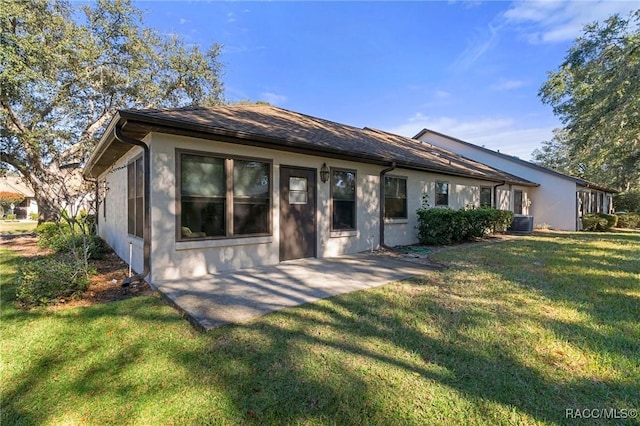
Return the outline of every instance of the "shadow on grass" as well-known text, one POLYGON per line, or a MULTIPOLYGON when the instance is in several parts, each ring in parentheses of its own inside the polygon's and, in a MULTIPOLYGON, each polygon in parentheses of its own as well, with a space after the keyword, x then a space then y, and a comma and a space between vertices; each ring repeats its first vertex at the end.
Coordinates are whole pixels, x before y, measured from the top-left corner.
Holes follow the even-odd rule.
MULTIPOLYGON (((364 424, 450 424, 453 419, 478 423, 508 422, 511 409, 526 414, 536 422, 565 423, 565 408, 633 408, 640 390, 637 371, 628 372, 631 379, 588 379, 557 380, 523 361, 515 350, 468 335, 467 331, 492 321, 507 323, 523 315, 518 309, 480 310, 471 305, 449 303, 459 297, 435 273, 410 284, 393 285, 386 289, 358 292, 277 313, 244 325, 230 325, 202 335, 189 335, 188 328, 176 313, 149 297, 53 314, 60 332, 49 347, 33 353, 36 359, 19 374, 18 386, 3 388, 2 408, 3 424, 49 422, 56 418, 50 410, 73 410, 54 398, 27 403, 50 393, 74 401, 80 398, 104 410, 104 414, 84 412, 94 422, 115 424, 125 418, 134 423, 149 421, 148 405, 179 405, 179 395, 186 394, 195 400, 176 408, 169 420, 195 424, 224 423, 286 424, 297 423, 364 424), (485 403, 506 406, 502 419, 483 413, 485 403), (426 322, 434 324, 439 336, 424 332, 426 322), (420 290, 425 284, 439 287, 436 295, 420 290), (164 359, 169 367, 155 371, 164 359), (60 371, 68 371, 67 378, 59 378, 60 371), (183 383, 171 386, 177 376, 183 383), (115 340, 119 332, 126 337, 115 340), (466 405, 454 406, 462 400, 466 405)), ((594 267, 596 271, 605 271, 614 255, 628 258, 625 246, 606 255, 586 255, 580 241, 591 241, 592 237, 573 243, 552 234, 536 244, 524 240, 492 246, 493 257, 484 256, 481 249, 464 258, 473 268, 489 270, 552 301, 570 303, 593 320, 598 329, 583 324, 554 320, 532 313, 529 318, 566 340, 599 353, 610 352, 636 368, 640 344, 632 329, 618 336, 621 323, 638 320, 638 299, 623 292, 638 289, 625 278, 611 278, 598 284, 576 282, 570 275, 557 283, 549 267, 549 253, 564 253, 594 267), (521 262, 539 258, 543 265, 525 265, 521 262), (534 250, 548 255, 535 256, 534 250)), ((45 317, 52 313, 40 311, 14 314, 16 319, 45 317)), ((621 272, 640 273, 632 260, 619 262, 621 272)), ((639 237, 619 239, 623 243, 637 242, 639 237)), ((509 294, 495 295, 507 299, 509 294)))

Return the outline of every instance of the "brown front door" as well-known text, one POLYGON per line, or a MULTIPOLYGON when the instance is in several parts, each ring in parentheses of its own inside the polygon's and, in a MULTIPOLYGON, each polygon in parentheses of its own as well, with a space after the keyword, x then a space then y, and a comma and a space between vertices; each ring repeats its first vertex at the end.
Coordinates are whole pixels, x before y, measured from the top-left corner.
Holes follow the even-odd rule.
POLYGON ((316 169, 301 168, 290 166, 280 166, 280 261, 301 258, 316 257, 316 169))

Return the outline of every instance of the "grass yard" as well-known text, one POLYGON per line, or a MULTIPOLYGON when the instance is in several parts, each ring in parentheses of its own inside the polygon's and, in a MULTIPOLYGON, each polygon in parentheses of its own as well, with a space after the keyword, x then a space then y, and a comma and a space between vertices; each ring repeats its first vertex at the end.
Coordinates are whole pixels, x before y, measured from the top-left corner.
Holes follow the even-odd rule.
POLYGON ((576 422, 565 418, 566 409, 616 409, 617 420, 590 420, 588 424, 639 424, 633 416, 640 407, 640 233, 540 233, 501 243, 463 247, 435 254, 435 259, 452 267, 417 279, 341 296, 273 314, 243 325, 232 325, 201 335, 158 297, 142 297, 90 307, 65 310, 39 309, 27 312, 14 309, 14 273, 21 259, 6 251, 2 253, 2 304, 0 381, 2 424, 383 424, 467 424, 563 424, 576 422))
POLYGON ((36 227, 38 223, 37 221, 10 221, 0 220, 0 234, 17 234, 34 232, 36 227))

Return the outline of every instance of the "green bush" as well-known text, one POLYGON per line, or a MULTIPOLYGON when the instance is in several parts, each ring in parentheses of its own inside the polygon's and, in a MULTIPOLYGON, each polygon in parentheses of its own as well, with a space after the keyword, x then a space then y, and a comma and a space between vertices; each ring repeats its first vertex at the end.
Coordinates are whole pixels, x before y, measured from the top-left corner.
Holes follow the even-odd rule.
POLYGON ((617 226, 621 228, 640 228, 640 214, 632 213, 626 214, 618 214, 616 215, 618 219, 617 226))
POLYGON ((616 227, 618 221, 618 217, 616 215, 601 213, 597 213, 597 216, 606 220, 607 222, 605 230, 606 229, 607 230, 611 228, 616 227))
POLYGON ((418 210, 418 239, 423 244, 433 245, 459 243, 469 239, 480 238, 491 232, 506 230, 513 218, 512 212, 482 207, 484 208, 455 210, 439 208, 422 208, 418 210))
POLYGON ((583 231, 599 231, 606 229, 607 223, 607 219, 600 217, 595 214, 585 214, 582 219, 583 231))
POLYGON ((32 212, 30 213, 29 214, 29 219, 35 221, 36 221, 40 218, 39 217, 38 213, 32 212))
POLYGON ((18 282, 17 299, 22 306, 27 307, 52 303, 62 298, 74 297, 87 289, 89 284, 89 274, 95 272, 86 268, 83 264, 67 258, 44 258, 24 263, 20 268, 18 275, 18 282))
POLYGON ((640 189, 624 192, 614 195, 613 202, 616 211, 635 212, 640 212, 640 189))
POLYGON ((107 244, 101 238, 96 235, 90 235, 81 233, 77 231, 73 233, 69 224, 46 222, 41 224, 36 228, 36 232, 39 237, 39 246, 43 248, 48 248, 56 252, 63 253, 68 253, 77 250, 83 250, 87 247, 89 259, 102 259, 110 250, 107 244))
POLYGON ((5 218, 7 219, 5 220, 9 220, 11 221, 16 219, 17 217, 17 215, 15 214, 7 214, 5 218))
POLYGON ((590 213, 584 215, 582 220, 583 226, 583 231, 606 231, 616 226, 618 222, 618 218, 616 215, 612 215, 601 213, 590 213))

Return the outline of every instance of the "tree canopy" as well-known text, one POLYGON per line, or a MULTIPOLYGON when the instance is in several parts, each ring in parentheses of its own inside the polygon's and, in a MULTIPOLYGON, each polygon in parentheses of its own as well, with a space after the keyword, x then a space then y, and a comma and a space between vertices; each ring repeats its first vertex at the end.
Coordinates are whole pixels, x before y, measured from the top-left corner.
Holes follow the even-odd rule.
POLYGON ((549 77, 540 90, 539 94, 543 102, 550 105, 565 127, 556 131, 553 140, 543 143, 543 148, 534 152, 535 161, 540 163, 580 177, 624 190, 640 188, 640 9, 625 18, 615 14, 602 23, 593 23, 586 26, 581 37, 577 38, 557 71, 550 72, 549 77))
POLYGON ((80 190, 69 186, 72 175, 77 175, 79 169, 72 167, 83 163, 103 132, 106 125, 118 109, 170 107, 216 104, 222 102, 223 90, 219 57, 221 46, 213 43, 205 52, 196 46, 188 45, 176 35, 166 36, 144 26, 142 12, 131 4, 130 0, 101 0, 76 8, 62 0, 32 0, 24 1, 0 0, 1 57, 0 88, 0 167, 5 168, 9 165, 18 170, 34 191, 43 220, 55 218, 67 198, 80 190))

